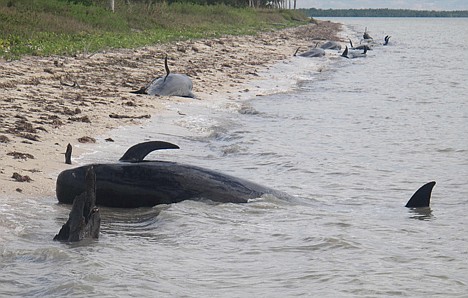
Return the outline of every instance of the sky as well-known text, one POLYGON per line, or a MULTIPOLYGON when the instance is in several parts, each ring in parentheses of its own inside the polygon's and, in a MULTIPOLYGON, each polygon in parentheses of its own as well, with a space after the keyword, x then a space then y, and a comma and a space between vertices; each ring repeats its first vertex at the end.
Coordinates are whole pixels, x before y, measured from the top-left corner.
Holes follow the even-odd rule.
POLYGON ((314 8, 327 9, 331 8, 338 9, 347 9, 352 8, 356 9, 367 8, 379 8, 402 9, 427 10, 468 10, 468 0, 395 0, 393 1, 389 0, 297 0, 297 8, 314 8))

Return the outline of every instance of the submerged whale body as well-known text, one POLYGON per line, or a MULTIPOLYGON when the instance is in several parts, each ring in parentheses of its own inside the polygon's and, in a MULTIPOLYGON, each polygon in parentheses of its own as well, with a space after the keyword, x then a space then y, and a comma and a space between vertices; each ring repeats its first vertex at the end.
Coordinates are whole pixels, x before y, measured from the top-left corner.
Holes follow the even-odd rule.
MULTIPOLYGON (((154 141, 138 144, 130 148, 117 163, 92 165, 96 175, 96 205, 125 208, 150 207, 160 204, 169 204, 187 200, 210 200, 216 202, 246 203, 250 199, 258 198, 266 194, 270 194, 277 197, 287 197, 287 195, 245 180, 200 167, 168 161, 149 161, 143 160, 147 154, 155 150, 164 149, 178 149, 178 146, 167 142, 154 141)), ((88 165, 63 171, 58 176, 56 184, 56 193, 58 201, 62 203, 72 204, 75 197, 85 191, 85 175, 88 165)))
POLYGON ((430 203, 430 200, 433 188, 437 182, 433 181, 428 183, 427 183, 418 189, 413 195, 410 199, 405 206, 405 207, 412 208, 420 208, 429 207, 430 203))

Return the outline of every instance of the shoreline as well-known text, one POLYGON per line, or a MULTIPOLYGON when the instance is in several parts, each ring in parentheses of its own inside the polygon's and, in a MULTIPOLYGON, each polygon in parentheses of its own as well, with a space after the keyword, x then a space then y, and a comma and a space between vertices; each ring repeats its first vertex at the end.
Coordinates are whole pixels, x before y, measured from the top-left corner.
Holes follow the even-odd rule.
POLYGON ((193 40, 141 48, 116 50, 91 54, 83 54, 76 57, 28 57, 8 63, 0 62, 1 69, 0 86, 4 90, 0 100, 1 110, 0 153, 0 196, 17 197, 37 197, 55 195, 55 180, 60 171, 77 166, 65 164, 64 153, 69 142, 73 147, 72 160, 84 152, 78 139, 83 137, 94 138, 121 126, 144 124, 145 119, 163 113, 167 102, 191 101, 195 100, 212 101, 222 97, 239 97, 247 91, 247 83, 261 79, 261 74, 277 63, 291 58, 296 48, 300 46, 304 48, 328 40, 339 40, 341 25, 327 21, 275 31, 263 32, 253 36, 227 36, 213 39, 193 40), (187 74, 192 78, 196 100, 177 97, 160 97, 133 94, 129 92, 138 89, 154 78, 164 74, 163 57, 168 53, 170 72, 187 74), (12 177, 15 172, 22 177, 28 176, 32 181, 19 183, 12 177), (122 118, 110 118, 111 113, 122 118))

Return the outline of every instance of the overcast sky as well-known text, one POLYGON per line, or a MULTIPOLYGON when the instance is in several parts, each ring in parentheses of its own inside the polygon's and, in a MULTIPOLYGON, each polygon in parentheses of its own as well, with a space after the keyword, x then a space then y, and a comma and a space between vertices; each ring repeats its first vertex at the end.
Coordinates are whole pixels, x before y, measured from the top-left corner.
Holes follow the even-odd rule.
POLYGON ((403 9, 428 10, 468 10, 468 0, 393 0, 395 1, 387 0, 297 0, 297 8, 319 8, 323 9, 336 8, 347 9, 352 8, 356 9, 365 8, 380 8, 403 9))

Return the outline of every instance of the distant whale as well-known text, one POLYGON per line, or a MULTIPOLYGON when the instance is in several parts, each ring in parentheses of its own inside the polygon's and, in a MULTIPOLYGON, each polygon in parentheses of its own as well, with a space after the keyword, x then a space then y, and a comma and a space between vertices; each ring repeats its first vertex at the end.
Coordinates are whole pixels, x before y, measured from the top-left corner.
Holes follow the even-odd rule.
POLYGON ((367 26, 365 29, 365 31, 363 35, 363 39, 367 40, 370 39, 374 39, 368 34, 367 30, 367 26))
POLYGON ((384 38, 384 45, 383 43, 384 46, 388 45, 389 41, 389 39, 392 37, 388 35, 387 34, 384 38))
MULTIPOLYGON (((152 141, 138 144, 128 149, 119 162, 107 164, 93 164, 96 180, 96 205, 125 208, 150 207, 160 204, 169 204, 187 200, 210 200, 216 202, 246 203, 251 199, 258 198, 266 194, 281 198, 290 197, 285 194, 242 179, 200 167, 168 161, 144 161, 145 156, 154 150, 167 149, 178 149, 178 146, 167 142, 152 141)), ((85 174, 90 165, 67 170, 60 173, 56 182, 56 194, 59 202, 69 204, 73 203, 74 198, 85 191, 85 174)))
POLYGON ((349 39, 350 47, 349 49, 354 50, 364 50, 364 49, 368 50, 372 50, 372 49, 369 44, 361 45, 360 45, 356 47, 354 47, 354 46, 351 39, 349 39))
POLYGON ((433 181, 428 183, 427 183, 418 189, 413 195, 410 199, 405 206, 405 207, 412 208, 418 208, 429 207, 430 203, 431 196, 433 188, 437 182, 433 181))
POLYGON ((350 59, 355 58, 366 57, 368 48, 366 46, 363 50, 363 52, 354 50, 353 51, 348 49, 347 45, 341 56, 350 59))
POLYGON ((332 50, 341 50, 342 47, 341 44, 335 41, 328 41, 319 47, 325 50, 327 49, 332 50))
POLYGON ((136 91, 131 92, 133 93, 140 94, 156 95, 165 96, 174 96, 189 97, 194 98, 195 96, 192 92, 193 84, 191 80, 187 75, 183 74, 171 74, 168 66, 167 59, 167 54, 164 60, 165 64, 166 76, 157 78, 153 80, 146 86, 136 91))

